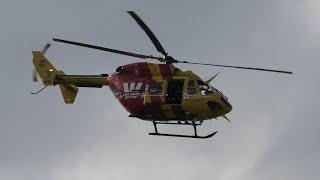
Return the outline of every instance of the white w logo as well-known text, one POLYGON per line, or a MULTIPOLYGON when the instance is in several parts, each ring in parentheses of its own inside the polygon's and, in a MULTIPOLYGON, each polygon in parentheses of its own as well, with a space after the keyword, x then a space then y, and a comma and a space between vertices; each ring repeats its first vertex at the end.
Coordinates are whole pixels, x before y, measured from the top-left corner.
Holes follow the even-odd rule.
POLYGON ((137 84, 133 82, 132 84, 131 82, 129 87, 129 83, 124 83, 124 92, 127 93, 135 91, 140 91, 143 84, 142 82, 137 83, 137 84))

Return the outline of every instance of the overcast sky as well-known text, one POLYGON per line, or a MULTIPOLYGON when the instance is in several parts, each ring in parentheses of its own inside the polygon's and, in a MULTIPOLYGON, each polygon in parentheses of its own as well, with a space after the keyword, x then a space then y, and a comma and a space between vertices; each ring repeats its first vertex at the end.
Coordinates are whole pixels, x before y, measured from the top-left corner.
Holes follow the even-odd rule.
MULTIPOLYGON (((299 180, 303 179, 314 180, 319 178, 320 147, 319 143, 320 117, 319 73, 320 63, 320 0, 237 0, 179 1, 165 0, 157 1, 127 0, 123 1, 99 0, 57 0, 53 1, 41 0, 1 0, 0 5, 0 78, 1 82, 0 135, 0 179, 21 180, 71 180, 170 179, 191 180, 195 179, 236 180, 299 180), (146 35, 126 12, 133 9, 146 23, 158 38, 168 53, 178 59, 199 62, 281 69, 294 71, 292 75, 188 65, 176 65, 183 70, 191 70, 203 78, 208 78, 220 71, 220 75, 211 84, 227 95, 234 108, 228 116, 232 124, 220 118, 216 121, 206 122, 199 129, 199 134, 206 134, 218 130, 216 137, 204 140, 148 136, 148 132, 154 131, 151 123, 130 118, 125 110, 106 87, 99 89, 81 88, 74 105, 65 105, 58 88, 48 88, 38 96, 30 95, 30 91, 36 91, 42 87, 40 83, 32 83, 32 50, 41 50, 46 43, 53 43, 46 55, 54 65, 68 74, 90 74, 113 73, 118 66, 139 61, 138 59, 51 42, 52 37, 62 38, 145 54, 159 55, 146 35)), ((192 133, 192 127, 166 127, 162 126, 158 128, 161 132, 184 133, 192 133)))

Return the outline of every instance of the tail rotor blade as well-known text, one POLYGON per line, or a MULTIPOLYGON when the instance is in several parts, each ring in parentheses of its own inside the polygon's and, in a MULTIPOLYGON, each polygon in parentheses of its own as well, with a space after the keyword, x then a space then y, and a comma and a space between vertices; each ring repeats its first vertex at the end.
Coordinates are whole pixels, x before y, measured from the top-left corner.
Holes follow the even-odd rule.
POLYGON ((32 78, 33 82, 38 82, 37 72, 35 68, 34 67, 32 74, 32 78))
POLYGON ((44 46, 44 47, 41 52, 43 55, 47 52, 48 48, 52 45, 48 43, 44 46))

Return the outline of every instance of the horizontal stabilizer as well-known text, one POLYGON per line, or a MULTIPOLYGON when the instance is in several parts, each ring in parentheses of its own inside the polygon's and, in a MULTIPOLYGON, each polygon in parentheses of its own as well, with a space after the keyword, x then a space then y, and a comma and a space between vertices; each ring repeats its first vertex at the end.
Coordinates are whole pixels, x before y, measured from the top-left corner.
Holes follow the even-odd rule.
POLYGON ((78 88, 74 85, 73 84, 65 85, 60 84, 59 86, 64 99, 65 104, 73 104, 77 95, 78 91, 78 88))

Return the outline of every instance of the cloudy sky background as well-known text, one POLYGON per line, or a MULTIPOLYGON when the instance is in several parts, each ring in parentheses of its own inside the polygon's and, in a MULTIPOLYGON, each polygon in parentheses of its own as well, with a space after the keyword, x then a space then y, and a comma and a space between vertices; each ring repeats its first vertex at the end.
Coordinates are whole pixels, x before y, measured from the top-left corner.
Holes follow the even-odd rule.
MULTIPOLYGON (((319 178, 320 147, 319 143, 320 117, 319 73, 320 43, 320 0, 277 0, 263 1, 257 0, 173 1, 169 0, 155 1, 107 1, 97 0, 85 1, 1 0, 0 5, 0 63, 1 96, 0 121, 0 179, 52 180, 119 179, 214 179, 218 180, 293 179, 299 180, 304 179, 314 180, 319 178), (289 75, 188 65, 176 65, 182 69, 191 69, 205 79, 220 71, 219 77, 211 84, 227 95, 234 108, 228 116, 231 120, 232 124, 222 119, 210 122, 199 128, 201 134, 205 134, 218 130, 219 132, 214 138, 201 140, 147 136, 147 132, 154 131, 151 123, 128 118, 128 114, 112 95, 108 88, 96 89, 81 88, 74 105, 64 105, 59 88, 49 88, 37 96, 30 95, 30 91, 36 91, 42 87, 40 83, 35 84, 31 82, 32 62, 31 50, 41 50, 46 43, 53 43, 46 55, 55 66, 69 74, 92 74, 111 73, 120 65, 140 61, 138 59, 51 42, 52 37, 62 38, 140 53, 158 55, 150 40, 131 17, 125 11, 134 10, 153 31, 169 54, 180 60, 244 66, 254 66, 287 70, 292 70, 295 75, 289 75)), ((159 129, 164 132, 183 133, 191 133, 193 128, 183 127, 163 127, 159 129)))

